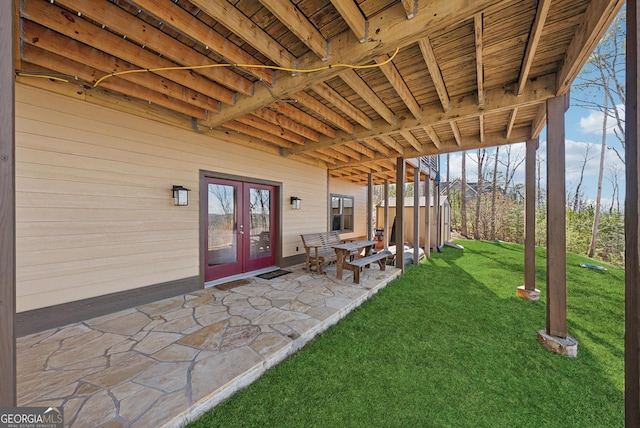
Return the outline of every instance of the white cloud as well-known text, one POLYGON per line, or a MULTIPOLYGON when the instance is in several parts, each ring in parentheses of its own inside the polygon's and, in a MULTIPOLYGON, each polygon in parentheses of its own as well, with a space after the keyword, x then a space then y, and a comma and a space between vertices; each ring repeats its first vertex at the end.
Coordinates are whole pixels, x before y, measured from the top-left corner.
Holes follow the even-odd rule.
MULTIPOLYGON (((579 118, 579 130, 584 134, 594 134, 601 135, 602 133, 603 120, 604 116, 603 112, 591 110, 588 116, 579 118)), ((613 118, 609 117, 607 121, 607 134, 613 134, 616 123, 613 118)), ((623 104, 618 104, 616 107, 623 121, 624 120, 625 112, 623 104)))

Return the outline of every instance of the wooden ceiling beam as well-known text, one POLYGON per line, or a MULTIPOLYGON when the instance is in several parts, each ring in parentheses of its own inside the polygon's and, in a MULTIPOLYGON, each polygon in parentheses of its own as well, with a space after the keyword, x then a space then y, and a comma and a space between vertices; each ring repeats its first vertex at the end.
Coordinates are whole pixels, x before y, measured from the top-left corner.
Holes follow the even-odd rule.
POLYGON ((280 137, 274 135, 270 133, 236 121, 232 121, 222 125, 222 127, 244 134, 258 138, 267 142, 269 142, 281 147, 290 148, 292 147, 293 143, 280 137))
MULTIPOLYGON (((199 119, 206 119, 208 113, 205 109, 197 107, 189 103, 178 100, 156 91, 119 78, 115 78, 105 81, 103 87, 112 91, 155 104, 176 112, 199 119)), ((102 71, 96 69, 67 58, 41 49, 31 45, 25 44, 23 47, 22 59, 30 63, 71 76, 76 76, 81 80, 89 82, 102 74, 102 71)))
POLYGON ((316 142, 320 140, 320 133, 298 123, 284 116, 266 108, 262 108, 252 113, 254 116, 280 126, 303 137, 316 142))
POLYGON ((383 144, 379 142, 374 138, 366 138, 361 141, 364 143, 368 146, 370 147, 377 152, 381 153, 382 155, 387 157, 391 155, 391 151, 388 147, 383 144))
POLYGON ((461 146, 462 143, 462 139, 460 131, 456 122, 454 121, 450 121, 449 123, 457 146, 461 146))
POLYGON ((367 129, 372 129, 372 120, 360 110, 355 107, 344 98, 337 92, 325 83, 320 83, 313 86, 311 89, 323 98, 335 106, 335 107, 367 129))
POLYGON ((336 134, 336 130, 303 111, 295 107, 291 103, 280 101, 272 104, 270 107, 296 121, 327 137, 334 138, 336 134))
POLYGON ((353 0, 332 0, 330 1, 359 41, 361 43, 365 42, 368 36, 368 29, 369 23, 365 19, 357 3, 353 0))
POLYGON ((478 104, 481 105, 485 103, 484 92, 484 74, 483 51, 483 13, 474 15, 474 28, 475 40, 476 62, 477 87, 478 89, 478 104))
POLYGON ((294 69, 297 67, 297 59, 267 33, 226 0, 189 0, 195 5, 200 8, 200 10, 208 15, 256 49, 279 66, 294 69))
POLYGON ((303 137, 297 134, 287 130, 275 124, 252 115, 248 115, 235 120, 241 123, 269 133, 289 141, 296 144, 302 145, 306 142, 303 137))
POLYGON ((407 19, 411 19, 415 17, 418 11, 418 0, 402 0, 402 4, 406 13, 406 15, 407 19))
POLYGON ((449 112, 451 108, 451 103, 444 81, 441 71, 438 64, 429 38, 426 37, 419 40, 418 43, 424 59, 435 87, 443 108, 445 112, 449 112))
POLYGON ((424 128, 427 133, 433 144, 437 149, 441 149, 442 145, 442 144, 434 128, 430 126, 428 126, 424 128))
POLYGON ((355 70, 346 70, 340 74, 340 78, 349 86, 369 105, 388 123, 391 124, 395 122, 395 115, 378 96, 364 81, 356 72, 355 70))
POLYGON ((422 144, 417 139, 410 131, 400 131, 400 135, 416 150, 420 151, 421 149, 422 144))
POLYGON ((336 159, 334 160, 340 160, 345 162, 350 160, 350 158, 346 155, 333 149, 334 148, 329 148, 325 149, 318 150, 319 152, 331 157, 336 159))
POLYGON ((403 155, 405 151, 404 147, 403 147, 390 136, 388 135, 380 135, 376 137, 384 144, 397 152, 401 155, 403 155))
POLYGON ((536 116, 533 121, 532 130, 532 134, 531 138, 533 139, 538 138, 543 129, 546 124, 546 102, 540 103, 536 116))
POLYGON ((362 144, 358 142, 352 142, 345 145, 348 147, 352 149, 369 158, 373 159, 375 155, 375 152, 362 144))
POLYGON ((488 111, 494 112, 509 111, 516 107, 537 104, 555 95, 555 74, 542 76, 528 83, 524 95, 516 96, 513 85, 508 85, 504 87, 488 90, 485 105, 478 107, 475 94, 456 98, 450 112, 443 113, 440 105, 433 104, 423 107, 421 119, 415 120, 407 111, 407 117, 391 125, 382 120, 374 121, 373 130, 359 129, 352 135, 337 132, 332 139, 324 138, 316 143, 308 143, 303 147, 295 147, 291 150, 285 150, 284 155, 292 155, 296 153, 312 150, 337 144, 344 144, 351 141, 374 137, 379 138, 383 136, 397 133, 403 130, 412 130, 460 120, 476 118, 488 111))
POLYGON ((383 55, 376 58, 374 61, 380 65, 380 69, 395 90, 416 119, 420 119, 421 109, 407 85, 395 66, 393 62, 383 63, 389 59, 389 55, 383 55))
MULTIPOLYGON (((176 66, 173 62, 162 58, 151 52, 125 40, 110 32, 88 22, 57 6, 47 3, 41 8, 42 2, 25 1, 21 3, 21 14, 28 19, 95 48, 142 68, 159 68, 176 66)), ((201 76, 186 70, 177 70, 173 71, 158 71, 157 74, 227 104, 233 104, 235 100, 234 93, 226 88, 201 76)), ((113 72, 119 71, 115 68, 113 72)))
MULTIPOLYGON (((429 13, 418 14, 408 26, 402 5, 394 4, 376 18, 376 37, 364 43, 359 43, 348 29, 329 40, 331 47, 331 59, 327 62, 320 61, 315 54, 311 52, 299 57, 299 69, 328 68, 309 74, 303 78, 298 75, 285 74, 279 75, 275 85, 271 88, 256 86, 253 97, 239 96, 234 108, 223 108, 219 115, 212 119, 212 127, 244 115, 273 102, 273 98, 284 98, 308 88, 319 82, 327 81, 344 71, 341 67, 328 67, 333 64, 346 63, 358 65, 370 63, 373 59, 398 47, 402 48, 415 43, 429 33, 435 32, 457 22, 461 19, 467 19, 490 6, 498 4, 506 0, 476 0, 472 2, 465 0, 432 0, 429 4, 429 13)), ((215 9, 215 4, 222 3, 221 7, 228 9, 229 3, 225 0, 194 0, 200 5, 212 5, 206 9, 215 9)))
MULTIPOLYGON (((164 56, 183 66, 194 66, 205 65, 214 63, 211 59, 186 46, 176 39, 149 25, 110 2, 97 2, 93 0, 56 0, 56 2, 93 20, 141 44, 156 52, 162 52, 164 56)), ((237 74, 225 67, 216 67, 214 68, 202 68, 193 71, 217 82, 226 87, 245 95, 253 95, 253 85, 251 81, 237 74)))
MULTIPOLYGON (((138 7, 162 22, 210 49, 229 62, 237 64, 255 64, 256 61, 254 57, 229 40, 218 33, 175 3, 161 0, 129 0, 138 7)), ((274 71, 269 69, 249 68, 242 68, 270 85, 274 83, 274 71)))
POLYGON ((518 109, 516 106, 511 112, 507 126, 505 136, 505 138, 509 138, 516 120, 518 109))
POLYGON ((341 146, 337 146, 330 148, 349 157, 356 160, 362 160, 362 155, 356 151, 345 145, 339 145, 341 146))
POLYGON ((482 114, 480 114, 478 118, 479 122, 479 137, 481 144, 484 144, 485 140, 484 123, 484 115, 482 114))
POLYGON ((354 134, 354 126, 348 121, 328 107, 305 92, 300 92, 293 95, 297 102, 307 107, 346 132, 350 134, 354 134))
POLYGON ((289 0, 259 0, 261 4, 265 7, 309 48, 313 52, 325 62, 329 57, 329 46, 326 40, 314 25, 300 12, 295 4, 289 0))
MULTIPOLYGON (((138 69, 138 67, 80 42, 76 41, 31 21, 25 20, 22 24, 22 39, 25 46, 32 44, 38 48, 99 70, 101 71, 87 82, 94 82, 105 73, 111 73, 117 70, 121 71, 138 69)), ((215 113, 219 110, 219 101, 153 73, 133 73, 119 76, 120 79, 128 81, 178 100, 215 113)), ((31 58, 37 55, 32 49, 30 53, 31 58)))
POLYGON ((517 90, 518 95, 521 95, 524 90, 524 86, 528 80, 529 74, 542 33, 551 4, 551 0, 539 0, 535 18, 533 24, 528 40, 522 65, 520 71, 517 90))
POLYGON ((584 18, 578 29, 567 50, 557 75, 556 92, 557 96, 565 95, 569 90, 571 84, 577 76, 581 69, 607 29, 608 23, 612 21, 620 8, 624 4, 624 0, 618 0, 614 2, 607 0, 591 0, 584 14, 584 18))

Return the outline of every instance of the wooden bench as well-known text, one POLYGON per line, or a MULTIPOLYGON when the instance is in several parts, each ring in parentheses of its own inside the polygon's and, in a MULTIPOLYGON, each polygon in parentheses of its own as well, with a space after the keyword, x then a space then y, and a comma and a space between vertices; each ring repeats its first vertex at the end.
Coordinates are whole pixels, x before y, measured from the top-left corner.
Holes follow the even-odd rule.
POLYGON ((357 258, 348 262, 347 261, 348 268, 354 272, 354 283, 360 283, 360 273, 364 267, 366 267, 372 263, 377 262, 380 267, 380 271, 386 271, 386 266, 387 258, 394 255, 390 251, 386 250, 360 258, 357 258))
POLYGON ((309 271, 314 270, 322 275, 323 266, 336 261, 337 257, 333 246, 342 243, 338 232, 326 232, 300 235, 302 240, 306 255, 305 264, 305 268, 309 271))

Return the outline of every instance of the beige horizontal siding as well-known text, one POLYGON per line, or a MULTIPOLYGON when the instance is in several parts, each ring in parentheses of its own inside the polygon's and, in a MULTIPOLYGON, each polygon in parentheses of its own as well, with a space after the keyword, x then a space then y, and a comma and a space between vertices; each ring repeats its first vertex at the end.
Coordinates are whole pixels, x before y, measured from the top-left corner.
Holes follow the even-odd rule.
POLYGON ((300 234, 327 229, 327 175, 326 170, 120 112, 30 87, 16 85, 16 126, 17 306, 18 312, 199 275, 199 179, 201 170, 237 175, 282 183, 282 257, 301 254, 300 234), (191 189, 188 207, 173 207, 171 187, 175 183, 191 189), (289 196, 298 196, 304 200, 300 211, 291 210, 289 196))

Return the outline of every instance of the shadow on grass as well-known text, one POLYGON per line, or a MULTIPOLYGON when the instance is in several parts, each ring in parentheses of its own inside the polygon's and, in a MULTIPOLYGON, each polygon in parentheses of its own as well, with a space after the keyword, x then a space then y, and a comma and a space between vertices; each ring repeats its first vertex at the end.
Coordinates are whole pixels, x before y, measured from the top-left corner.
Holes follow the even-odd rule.
POLYGON ((617 333, 611 337, 596 325, 618 323, 617 315, 604 323, 592 309, 570 321, 580 343, 577 360, 552 354, 537 343, 535 333, 545 325, 545 305, 540 302, 528 302, 515 297, 516 289, 522 280, 521 250, 479 242, 465 242, 465 251, 446 249, 420 265, 408 267, 404 275, 301 351, 270 371, 255 383, 215 409, 193 426, 266 426, 369 427, 373 426, 552 427, 623 426, 623 401, 620 340, 617 333))

